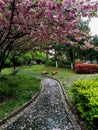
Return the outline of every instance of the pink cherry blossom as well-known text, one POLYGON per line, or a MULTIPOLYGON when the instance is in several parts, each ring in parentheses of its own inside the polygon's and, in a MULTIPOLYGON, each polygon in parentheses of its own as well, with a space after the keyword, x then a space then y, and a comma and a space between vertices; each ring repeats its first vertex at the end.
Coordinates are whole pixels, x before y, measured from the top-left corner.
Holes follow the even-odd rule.
POLYGON ((14 0, 8 0, 8 2, 13 3, 14 0))
MULTIPOLYGON (((24 1, 18 0, 5 0, 5 2, 2 0, 0 0, 0 31, 2 32, 0 35, 2 35, 1 39, 0 40, 0 46, 2 42, 3 47, 7 38, 5 37, 13 39, 13 41, 17 39, 16 35, 17 36, 18 34, 18 38, 22 35, 27 35, 35 39, 38 43, 43 40, 43 41, 47 42, 47 44, 60 41, 62 43, 71 44, 69 45, 74 45, 74 44, 69 37, 69 39, 65 39, 69 36, 70 36, 78 42, 79 41, 84 37, 85 40, 87 36, 88 37, 86 33, 81 31, 78 27, 79 19, 81 19, 81 16, 86 16, 90 17, 97 14, 98 6, 98 2, 94 2, 90 3, 90 0, 77 0, 74 2, 71 0, 64 0, 60 4, 56 2, 58 1, 45 0, 41 0, 38 2, 34 2, 30 0, 22 0, 24 1), (13 8, 10 7, 14 6, 13 7, 13 8), (12 3, 15 2, 14 4, 12 3), (2 10, 4 9, 5 11, 2 10)), ((84 44, 88 46, 91 45, 85 42, 84 44)))
POLYGON ((1 9, 4 5, 5 4, 3 0, 0 0, 0 7, 1 9))
POLYGON ((27 6, 32 6, 32 2, 29 0, 24 0, 24 4, 27 6))

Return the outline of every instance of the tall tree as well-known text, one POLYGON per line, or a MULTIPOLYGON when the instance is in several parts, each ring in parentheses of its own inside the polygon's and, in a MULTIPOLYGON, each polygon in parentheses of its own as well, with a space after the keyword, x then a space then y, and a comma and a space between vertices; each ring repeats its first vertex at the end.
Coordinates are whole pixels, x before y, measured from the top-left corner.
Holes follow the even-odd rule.
MULTIPOLYGON (((87 38, 86 33, 82 32, 78 27, 79 20, 81 16, 85 17, 88 16, 90 17, 96 15, 96 13, 98 6, 98 2, 90 2, 90 0, 40 0, 34 0, 36 1, 30 0, 0 0, 0 71, 1 71, 3 64, 13 47, 14 41, 26 35, 28 35, 31 39, 31 36, 36 43, 37 43, 43 40, 44 40, 46 44, 50 43, 54 43, 60 41, 65 44, 71 44, 69 45, 77 44, 77 42, 73 42, 69 39, 66 37, 69 35, 73 37, 77 40, 84 38, 86 40, 87 38)), ((87 46, 87 42, 83 42, 86 43, 87 46)))
POLYGON ((98 36, 96 35, 92 37, 92 44, 94 45, 94 49, 90 51, 92 52, 88 53, 92 55, 90 56, 94 57, 92 58, 95 59, 97 62, 98 65, 98 36))

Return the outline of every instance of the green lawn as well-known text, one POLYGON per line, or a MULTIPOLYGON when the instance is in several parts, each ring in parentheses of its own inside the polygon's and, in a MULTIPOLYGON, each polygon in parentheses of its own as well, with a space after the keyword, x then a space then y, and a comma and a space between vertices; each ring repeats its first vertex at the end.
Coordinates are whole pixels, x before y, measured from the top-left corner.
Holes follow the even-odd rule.
MULTIPOLYGON (((2 89, 4 90, 4 87, 7 94, 8 95, 4 97, 6 98, 2 98, 2 92, 0 95, 1 100, 0 107, 0 120, 4 119, 6 117, 13 111, 20 107, 25 103, 30 100, 35 93, 40 89, 40 79, 37 78, 29 75, 25 75, 20 73, 15 75, 10 74, 6 74, 0 75, 1 76, 3 77, 3 80, 0 81, 0 89, 2 89), (10 90, 11 88, 11 92, 10 90)), ((10 72, 10 69, 7 71, 10 72)), ((4 95, 6 95, 5 93, 4 95)))
POLYGON ((71 99, 71 88, 72 90, 71 86, 72 82, 73 82, 80 79, 90 78, 94 78, 94 77, 98 76, 98 74, 79 74, 75 73, 75 71, 70 69, 62 68, 51 67, 47 67, 44 65, 32 65, 31 67, 27 66, 22 66, 20 70, 22 70, 24 72, 31 72, 39 74, 41 74, 41 72, 46 71, 48 72, 47 76, 49 76, 59 79, 62 83, 66 92, 70 99, 71 99), (57 70, 57 74, 56 75, 52 75, 51 72, 55 70, 56 72, 57 70))
MULTIPOLYGON (((26 93, 28 93, 28 88, 29 85, 32 89, 35 85, 36 86, 35 89, 36 87, 35 91, 36 89, 35 93, 39 88, 39 83, 41 82, 37 79, 34 79, 34 77, 28 76, 21 73, 22 72, 29 72, 34 73, 41 74, 41 72, 46 71, 48 72, 47 76, 49 76, 59 79, 62 83, 66 92, 68 97, 69 97, 70 101, 72 100, 72 91, 71 93, 72 88, 71 86, 72 82, 80 79, 91 78, 96 77, 94 76, 98 76, 98 74, 76 74, 74 71, 74 70, 64 68, 48 67, 44 66, 46 65, 32 65, 31 67, 27 66, 18 67, 19 71, 20 70, 17 76, 20 77, 19 83, 16 84, 19 84, 19 88, 18 86, 20 92, 21 93, 17 94, 16 93, 15 100, 11 100, 7 102, 6 101, 6 106, 5 108, 5 104, 1 104, 0 107, 1 111, 0 109, 0 118, 1 118, 3 114, 4 116, 4 112, 6 116, 8 112, 9 114, 9 111, 11 111, 25 102, 32 97, 25 97, 24 94, 25 92, 26 91, 27 91, 26 93), (57 74, 56 75, 52 75, 51 72, 55 70, 56 72, 57 70, 57 74), (19 100, 22 100, 20 102, 19 104, 19 100), (27 90, 24 88, 27 87, 27 90), (27 85, 26 87, 25 85, 27 85), (21 86, 23 86, 25 87, 23 87, 21 86), (20 89, 21 88, 21 91, 20 89), (24 95, 24 98, 23 97, 24 95), (19 98, 20 96, 20 99, 19 98)), ((4 70, 3 68, 2 74, 8 73, 12 72, 13 68, 5 68, 4 70)), ((15 78, 14 76, 13 78, 15 78)))

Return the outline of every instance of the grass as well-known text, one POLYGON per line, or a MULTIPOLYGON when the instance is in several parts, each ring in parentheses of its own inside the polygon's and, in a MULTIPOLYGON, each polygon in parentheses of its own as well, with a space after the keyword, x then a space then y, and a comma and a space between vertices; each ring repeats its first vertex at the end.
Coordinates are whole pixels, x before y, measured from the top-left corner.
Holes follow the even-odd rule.
MULTIPOLYGON (((69 97, 70 101, 72 101, 72 85, 71 87, 72 82, 73 82, 80 79, 93 78, 98 76, 98 74, 78 74, 74 72, 74 70, 64 68, 48 67, 44 66, 46 65, 32 65, 31 67, 27 66, 22 66, 17 68, 21 70, 19 74, 18 74, 20 77, 22 71, 23 72, 30 72, 34 73, 41 74, 41 72, 46 71, 48 72, 47 76, 49 76, 59 79, 61 81, 66 92, 68 97, 69 97), (56 75, 52 75, 51 72, 55 70, 56 72, 57 70, 57 74, 56 75)), ((16 106, 15 105, 17 101, 17 104, 19 103, 18 98, 17 100, 13 105, 12 101, 13 103, 13 100, 9 101, 5 109, 5 114, 6 113, 7 113, 6 111, 8 111, 10 105, 10 110, 12 107, 12 109, 18 106, 18 105, 16 106)), ((5 73, 10 73, 12 70, 12 68, 9 69, 5 68, 4 70, 3 68, 2 74, 5 73)), ((28 86, 30 86, 30 84, 36 84, 37 83, 36 79, 34 83, 31 83, 31 80, 30 82, 25 80, 26 82, 22 84, 26 84, 27 81, 29 84, 28 86)), ((22 99, 23 97, 22 92, 20 92, 21 102, 20 102, 19 106, 21 105, 23 101, 22 99)), ((1 108, 2 108, 3 111, 4 107, 3 105, 1 106, 0 107, 1 108)), ((24 78, 25 79, 25 77, 21 79, 21 82, 24 78)), ((26 100, 28 99, 23 98, 26 100)), ((0 111, 1 113, 1 109, 0 111)), ((0 116, 1 118, 1 114, 0 116)))
MULTIPOLYGON (((59 79, 62 83, 65 89, 65 90, 70 98, 71 94, 70 96, 71 88, 71 86, 72 82, 73 82, 80 79, 91 78, 98 76, 98 74, 78 74, 74 72, 74 70, 63 68, 49 67, 48 67, 44 65, 32 65, 31 67, 27 66, 23 66, 18 68, 19 69, 23 72, 30 72, 34 73, 41 74, 41 72, 46 71, 48 72, 47 76, 49 76, 59 79), (56 75, 52 75, 51 72, 55 70, 56 72, 57 70, 57 74, 56 75)), ((12 71, 12 67, 11 69, 4 68, 6 69, 3 69, 2 73, 9 73, 9 71, 12 71)))
MULTIPOLYGON (((47 67, 43 65, 34 65, 30 68, 25 66, 21 68, 23 69, 23 71, 36 73, 41 74, 41 72, 46 71, 49 73, 46 75, 59 79, 63 85, 64 88, 66 93, 67 93, 67 95, 71 103, 73 103, 73 101, 72 94, 73 96, 72 89, 72 85, 71 85, 74 81, 82 79, 89 79, 94 78, 98 79, 97 76, 98 78, 98 74, 78 74, 74 72, 76 71, 69 69, 63 68, 47 67), (57 74, 56 75, 52 75, 51 72, 55 70, 56 72, 57 70, 57 74)), ((95 128, 91 128, 93 127, 87 124, 89 123, 83 122, 83 119, 82 121, 80 117, 79 119, 81 123, 82 122, 84 123, 82 127, 84 128, 82 129, 89 130, 95 130, 95 128)))
POLYGON ((70 97, 68 98, 71 98, 71 91, 72 87, 71 89, 71 84, 75 81, 80 79, 91 78, 98 76, 98 74, 78 74, 74 72, 76 71, 69 69, 63 68, 49 67, 48 67, 44 65, 32 65, 31 67, 27 66, 22 66, 21 69, 23 72, 31 72, 39 74, 41 74, 41 72, 46 71, 48 72, 47 76, 49 76, 59 79, 62 83, 66 92, 68 93, 66 94, 70 97), (56 75, 52 75, 51 72, 55 70, 56 72, 57 70, 57 74, 56 75))
MULTIPOLYGON (((3 102, 0 103, 0 120, 4 119, 6 117, 13 111, 20 107, 25 103, 30 100, 35 93, 40 89, 40 79, 34 77, 29 75, 25 75, 20 73, 15 75, 9 74, 3 74, 0 76, 4 77, 5 80, 0 81, 1 83, 4 82, 4 87, 8 86, 7 87, 7 90, 9 86, 12 90, 10 97, 8 95, 8 98, 5 98, 3 102)), ((11 72, 10 71, 10 69, 6 71, 6 73, 11 72)), ((4 70, 3 73, 5 73, 4 71, 6 70, 4 70)))

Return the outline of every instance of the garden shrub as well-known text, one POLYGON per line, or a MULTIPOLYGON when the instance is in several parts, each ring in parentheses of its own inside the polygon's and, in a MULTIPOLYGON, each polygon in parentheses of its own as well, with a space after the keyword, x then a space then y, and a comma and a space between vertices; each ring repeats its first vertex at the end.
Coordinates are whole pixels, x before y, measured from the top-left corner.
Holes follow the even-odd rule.
POLYGON ((76 64, 83 63, 80 59, 77 59, 73 62, 76 64))
POLYGON ((12 66, 12 63, 10 59, 8 58, 7 58, 4 64, 4 67, 8 67, 12 66))
MULTIPOLYGON (((62 61, 57 61, 58 63, 58 67, 64 68, 67 67, 65 68, 70 68, 70 62, 69 61, 65 61, 61 62, 62 61)), ((55 59, 48 59, 48 61, 46 61, 46 66, 56 66, 56 62, 55 59)))
POLYGON ((46 55, 44 52, 36 51, 32 53, 32 56, 33 60, 37 62, 37 64, 44 64, 45 63, 46 55))
POLYGON ((56 66, 56 62, 54 60, 48 59, 50 60, 46 61, 46 66, 56 66))
POLYGON ((81 80, 77 81, 72 84, 73 90, 73 100, 76 105, 77 108, 81 114, 83 118, 84 118, 89 121, 90 124, 97 124, 98 120, 98 81, 97 81, 93 79, 94 80, 81 80))
POLYGON ((98 71, 98 65, 96 64, 88 64, 78 63, 80 64, 75 64, 75 71, 78 73, 82 74, 82 73, 86 74, 90 74, 97 73, 98 71))
POLYGON ((18 58, 18 60, 21 65, 24 64, 30 64, 31 59, 32 61, 32 56, 31 52, 27 52, 25 53, 18 58))
POLYGON ((58 62, 58 66, 62 68, 66 68, 64 67, 69 68, 70 68, 70 62, 68 61, 61 61, 63 62, 59 61, 58 62))

